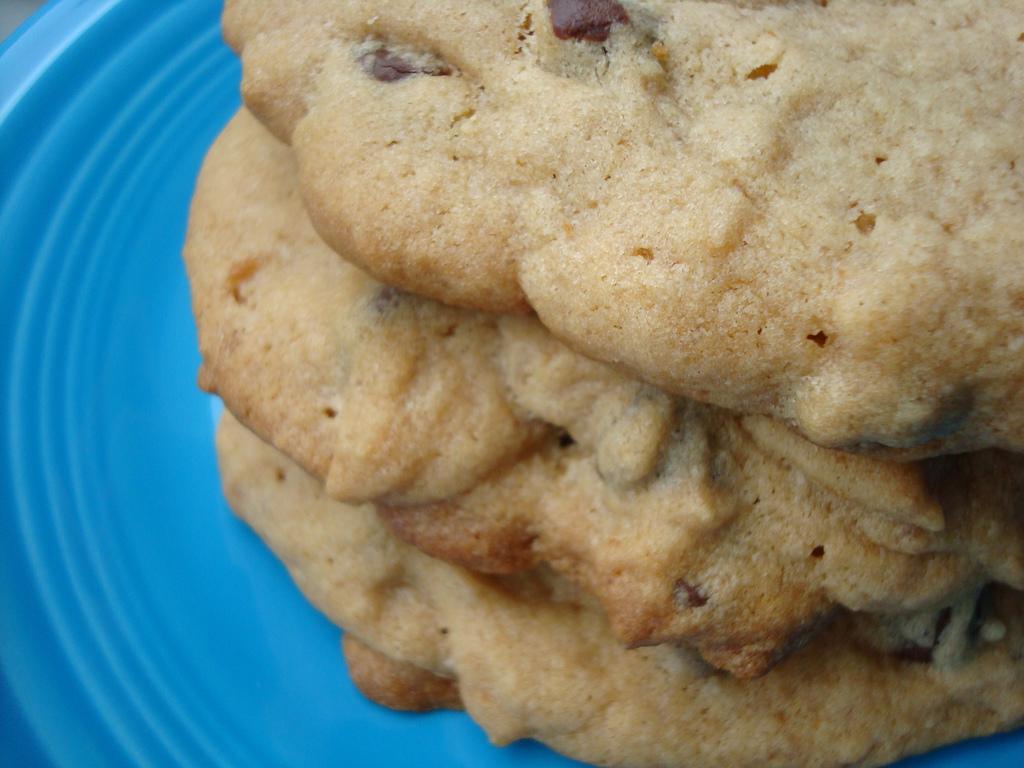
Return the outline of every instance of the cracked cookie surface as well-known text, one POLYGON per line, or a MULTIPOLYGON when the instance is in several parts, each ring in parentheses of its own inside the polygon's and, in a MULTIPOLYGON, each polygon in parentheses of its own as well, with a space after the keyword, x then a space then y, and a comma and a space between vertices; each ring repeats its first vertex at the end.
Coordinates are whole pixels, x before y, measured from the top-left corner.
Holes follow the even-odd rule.
POLYGON ((840 607, 886 614, 929 608, 992 579, 1024 588, 1024 460, 1007 453, 989 452, 896 467, 872 460, 853 467, 763 417, 740 417, 693 403, 681 406, 652 473, 633 483, 615 483, 602 475, 598 456, 580 445, 565 446, 552 438, 546 448, 506 469, 464 495, 429 506, 379 509, 392 532, 431 554, 482 572, 513 573, 545 562, 599 599, 619 640, 634 646, 683 641, 695 647, 708 662, 741 678, 760 675, 828 624, 840 607))

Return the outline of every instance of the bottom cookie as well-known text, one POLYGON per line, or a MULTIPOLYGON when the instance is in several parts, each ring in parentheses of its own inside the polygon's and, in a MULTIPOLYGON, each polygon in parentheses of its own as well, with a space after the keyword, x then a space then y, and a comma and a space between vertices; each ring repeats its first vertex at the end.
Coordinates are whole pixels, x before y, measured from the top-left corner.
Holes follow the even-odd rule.
POLYGON ((801 766, 878 765, 949 742, 1010 728, 1024 721, 1024 601, 1021 594, 998 588, 969 608, 951 606, 945 619, 925 620, 916 652, 906 653, 903 629, 881 632, 900 640, 887 651, 872 649, 860 638, 878 633, 873 616, 844 615, 764 677, 746 682, 715 672, 686 650, 666 645, 628 650, 617 642, 597 602, 545 568, 510 577, 482 577, 428 557, 390 536, 371 507, 346 506, 327 498, 318 482, 229 419, 217 434, 222 476, 228 501, 284 561, 300 588, 327 616, 364 642, 347 648, 357 680, 376 701, 416 708, 453 704, 456 687, 463 706, 497 744, 533 737, 572 757, 608 766, 801 766), (940 641, 957 652, 936 651, 940 641), (963 642, 946 643, 954 632, 963 642))

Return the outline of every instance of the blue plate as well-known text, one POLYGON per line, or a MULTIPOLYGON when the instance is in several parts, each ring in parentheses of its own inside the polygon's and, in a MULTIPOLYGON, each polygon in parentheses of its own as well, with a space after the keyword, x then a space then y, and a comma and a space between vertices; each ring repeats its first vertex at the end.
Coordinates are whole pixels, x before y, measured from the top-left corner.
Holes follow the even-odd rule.
MULTIPOLYGON (((71 0, 50 4, 0 48, 0 439, 0 761, 6 765, 115 766, 272 766, 369 765, 450 766, 575 765, 534 743, 496 750, 463 714, 400 715, 360 699, 345 675, 336 630, 303 601, 279 565, 249 530, 230 515, 220 493, 212 445, 213 403, 194 387, 198 356, 180 250, 193 183, 204 152, 238 105, 239 64, 219 39, 217 5, 209 0, 71 0)), ((961 745, 904 763, 908 766, 1023 766, 1024 733, 961 745)))

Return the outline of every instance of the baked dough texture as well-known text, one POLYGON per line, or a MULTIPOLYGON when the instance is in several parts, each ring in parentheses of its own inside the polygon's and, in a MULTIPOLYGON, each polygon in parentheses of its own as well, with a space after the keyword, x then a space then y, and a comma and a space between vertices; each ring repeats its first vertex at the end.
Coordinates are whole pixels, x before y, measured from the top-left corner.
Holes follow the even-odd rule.
POLYGON ((873 617, 848 613, 761 679, 743 681, 715 672, 683 650, 668 646, 627 650, 615 638, 595 602, 546 568, 513 577, 483 577, 431 558, 391 537, 370 505, 348 506, 330 499, 315 479, 227 416, 218 433, 218 452, 226 495, 233 509, 258 532, 282 560, 307 598, 362 645, 346 648, 357 680, 387 704, 454 705, 453 694, 496 744, 533 737, 572 757, 608 766, 874 766, 951 741, 1014 727, 1024 719, 1024 605, 1019 594, 997 589, 975 604, 950 604, 928 631, 937 647, 946 635, 957 635, 958 654, 922 657, 880 650, 864 638, 877 634, 873 617))
POLYGON ((565 347, 532 318, 493 316, 453 309, 386 288, 336 257, 318 242, 299 203, 291 154, 243 111, 216 143, 200 179, 186 251, 204 357, 202 378, 245 423, 325 482, 329 495, 346 502, 376 501, 392 533, 436 556, 482 572, 512 574, 545 562, 599 599, 619 640, 632 646, 687 642, 714 665, 744 678, 761 674, 827 624, 839 607, 884 614, 929 610, 993 580, 1024 589, 1024 459, 998 450, 898 464, 817 447, 778 422, 675 398, 565 347))
POLYGON ((782 418, 818 444, 834 447, 897 447, 930 454, 995 447, 1024 451, 1024 3, 1014 0, 716 2, 380 0, 227 0, 224 16, 225 37, 243 58, 245 100, 251 110, 297 152, 303 196, 317 230, 333 248, 386 283, 455 305, 501 312, 534 309, 545 325, 579 351, 618 365, 673 393, 736 410, 782 418))
POLYGON ((202 356, 200 386, 219 395, 240 419, 326 482, 332 494, 349 501, 383 499, 402 504, 442 499, 469 488, 501 464, 515 459, 542 430, 511 412, 501 376, 489 362, 497 338, 495 317, 445 307, 384 286, 340 259, 318 239, 301 205, 290 153, 244 111, 231 122, 211 150, 197 182, 184 252, 202 356))

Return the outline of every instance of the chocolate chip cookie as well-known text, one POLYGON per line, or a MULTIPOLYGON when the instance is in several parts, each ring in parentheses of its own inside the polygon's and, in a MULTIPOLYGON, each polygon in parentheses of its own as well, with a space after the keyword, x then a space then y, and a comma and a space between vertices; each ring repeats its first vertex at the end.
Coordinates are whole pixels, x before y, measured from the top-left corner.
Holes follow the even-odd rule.
POLYGON ((313 603, 358 640, 346 648, 355 679, 386 704, 416 704, 418 708, 460 703, 496 744, 533 737, 572 757, 608 766, 832 766, 877 765, 951 741, 1013 727, 1024 719, 1024 610, 1020 594, 996 590, 985 599, 949 604, 938 647, 957 639, 957 652, 924 660, 870 645, 878 629, 849 614, 762 678, 746 682, 715 673, 684 650, 668 646, 628 650, 617 642, 593 600, 544 569, 515 577, 485 578, 430 558, 389 536, 370 506, 354 507, 331 501, 317 481, 229 419, 218 432, 218 450, 226 495, 233 508, 266 540, 313 603))
POLYGON ((503 312, 534 310, 548 327, 578 350, 622 366, 674 394, 788 421, 818 444, 836 447, 899 447, 931 454, 996 446, 1024 451, 1024 209, 1024 9, 1017 1, 934 0, 912 3, 853 0, 772 2, 442 1, 228 0, 223 18, 226 38, 243 56, 245 102, 297 153, 304 198, 316 227, 330 245, 386 283, 457 305, 503 312))
POLYGON ((598 597, 621 641, 634 646, 687 641, 716 666, 743 677, 758 676, 828 622, 839 606, 887 614, 928 608, 990 579, 1024 587, 1024 460, 999 451, 897 464, 817 447, 775 421, 676 398, 568 349, 532 318, 494 316, 450 308, 382 286, 336 257, 317 240, 302 212, 290 152, 243 112, 214 147, 199 184, 186 255, 196 303, 205 381, 239 417, 326 482, 329 494, 344 501, 376 500, 394 532, 432 554, 480 571, 514 573, 546 562, 598 597))

